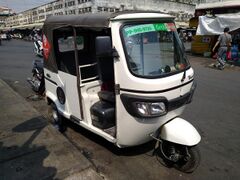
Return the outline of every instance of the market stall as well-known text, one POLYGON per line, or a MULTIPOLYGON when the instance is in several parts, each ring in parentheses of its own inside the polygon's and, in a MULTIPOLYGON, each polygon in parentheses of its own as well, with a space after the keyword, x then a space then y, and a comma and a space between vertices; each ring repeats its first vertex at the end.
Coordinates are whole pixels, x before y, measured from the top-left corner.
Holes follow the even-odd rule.
POLYGON ((234 14, 221 14, 214 16, 199 16, 198 26, 196 35, 193 43, 192 44, 192 51, 193 53, 197 53, 205 55, 211 54, 211 51, 213 47, 216 42, 219 35, 223 33, 223 29, 226 27, 230 27, 230 33, 232 36, 232 59, 237 60, 239 56, 238 55, 239 50, 240 46, 240 16, 239 12, 234 14))

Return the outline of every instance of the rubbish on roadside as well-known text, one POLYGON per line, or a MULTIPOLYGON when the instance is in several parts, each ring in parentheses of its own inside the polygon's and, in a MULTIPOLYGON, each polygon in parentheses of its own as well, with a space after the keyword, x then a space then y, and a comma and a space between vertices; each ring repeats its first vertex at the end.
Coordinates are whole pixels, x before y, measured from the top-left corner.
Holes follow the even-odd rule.
POLYGON ((213 53, 209 52, 204 52, 203 56, 204 54, 204 57, 211 57, 211 54, 213 53))
POLYGON ((43 97, 39 95, 35 94, 31 95, 25 98, 30 100, 33 101, 38 101, 43 99, 43 97))

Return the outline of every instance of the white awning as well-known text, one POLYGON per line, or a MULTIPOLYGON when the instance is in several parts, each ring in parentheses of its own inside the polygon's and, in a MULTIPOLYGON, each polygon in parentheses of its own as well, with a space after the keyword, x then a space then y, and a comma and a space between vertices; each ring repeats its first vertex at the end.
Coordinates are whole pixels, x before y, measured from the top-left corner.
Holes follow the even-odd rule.
POLYGON ((231 32, 240 28, 240 15, 239 13, 237 14, 230 14, 218 15, 215 17, 200 16, 199 18, 199 22, 197 30, 197 35, 217 35, 222 34, 225 27, 229 27, 231 32))

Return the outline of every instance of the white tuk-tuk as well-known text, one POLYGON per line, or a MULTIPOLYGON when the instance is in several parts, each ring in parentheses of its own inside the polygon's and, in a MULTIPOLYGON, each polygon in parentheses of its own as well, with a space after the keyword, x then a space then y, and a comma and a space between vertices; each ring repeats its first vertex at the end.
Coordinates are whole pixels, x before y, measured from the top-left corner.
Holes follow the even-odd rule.
POLYGON ((196 167, 200 156, 195 146, 199 143, 201 138, 198 132, 190 123, 179 117, 183 111, 186 104, 190 103, 196 86, 194 79, 194 72, 185 56, 183 46, 178 36, 174 22, 174 16, 152 12, 132 12, 128 11, 111 14, 87 14, 76 16, 51 16, 45 22, 43 28, 44 72, 47 102, 52 105, 54 121, 61 127, 62 121, 64 117, 102 137, 120 147, 136 146, 155 139, 165 162, 176 165, 178 169, 187 172, 193 171, 196 167))

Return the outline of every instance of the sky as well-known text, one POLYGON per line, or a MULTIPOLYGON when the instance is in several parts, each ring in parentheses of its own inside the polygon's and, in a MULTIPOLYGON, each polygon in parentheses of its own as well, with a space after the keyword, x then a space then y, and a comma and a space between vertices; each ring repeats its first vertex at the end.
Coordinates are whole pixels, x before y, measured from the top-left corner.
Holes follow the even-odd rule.
POLYGON ((17 13, 20 12, 30 9, 34 7, 36 7, 40 5, 45 4, 54 0, 0 0, 0 6, 5 6, 11 9, 17 13))
MULTIPOLYGON (((34 7, 41 6, 39 5, 45 4, 49 2, 53 1, 55 0, 0 0, 0 6, 5 6, 9 8, 10 8, 17 13, 30 9, 34 7)), ((207 2, 210 2, 221 1, 221 0, 207 0, 207 2)), ((233 1, 240 1, 238 0, 230 0, 233 1)), ((230 1, 228 0, 222 0, 224 1, 230 1)))

